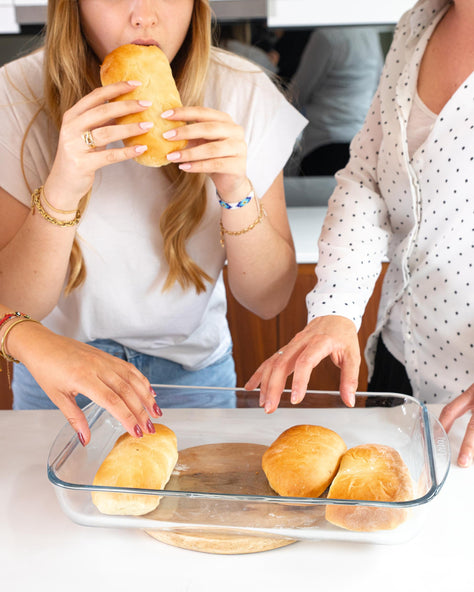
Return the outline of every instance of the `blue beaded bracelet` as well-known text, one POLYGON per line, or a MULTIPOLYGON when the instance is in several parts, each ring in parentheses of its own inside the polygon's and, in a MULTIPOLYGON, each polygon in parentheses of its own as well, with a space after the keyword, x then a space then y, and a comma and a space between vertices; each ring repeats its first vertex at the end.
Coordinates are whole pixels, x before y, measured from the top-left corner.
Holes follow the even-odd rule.
POLYGON ((241 208, 248 204, 255 195, 255 192, 251 183, 251 189, 248 195, 243 199, 237 202, 227 202, 221 199, 218 193, 217 194, 219 205, 224 208, 228 210, 232 210, 241 208))

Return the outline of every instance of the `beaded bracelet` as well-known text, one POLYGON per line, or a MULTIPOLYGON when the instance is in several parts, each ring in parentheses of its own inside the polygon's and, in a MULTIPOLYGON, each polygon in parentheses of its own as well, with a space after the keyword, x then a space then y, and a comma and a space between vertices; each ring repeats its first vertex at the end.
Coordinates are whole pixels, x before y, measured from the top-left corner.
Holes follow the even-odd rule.
POLYGON ((227 230, 220 221, 220 243, 223 249, 225 245, 224 240, 224 235, 227 234, 233 236, 238 236, 246 233, 250 231, 256 227, 259 223, 263 221, 264 217, 266 216, 266 212, 260 202, 258 200, 258 206, 259 210, 258 217, 248 226, 243 229, 237 231, 233 231, 227 230))
POLYGON ((81 214, 80 210, 76 210, 74 219, 66 221, 59 220, 50 215, 43 207, 41 203, 41 196, 44 200, 43 186, 41 186, 33 192, 32 197, 31 207, 33 214, 36 208, 40 214, 44 219, 52 224, 62 227, 74 226, 78 224, 81 218, 81 214))
POLYGON ((217 192, 218 201, 220 206, 228 210, 233 210, 241 208, 247 204, 251 201, 251 199, 255 197, 255 192, 252 184, 249 179, 250 186, 250 190, 247 196, 241 200, 237 202, 227 202, 222 199, 217 192))
POLYGON ((34 320, 28 315, 19 314, 21 315, 18 319, 11 323, 5 331, 0 343, 0 356, 4 358, 8 362, 19 363, 19 360, 17 360, 7 353, 6 348, 5 350, 7 337, 12 329, 17 325, 23 322, 30 321, 28 322, 39 323, 39 321, 34 320))
POLYGON ((0 330, 2 326, 2 325, 8 321, 10 319, 14 317, 29 317, 29 315, 16 311, 17 312, 13 312, 5 314, 0 321, 0 330))

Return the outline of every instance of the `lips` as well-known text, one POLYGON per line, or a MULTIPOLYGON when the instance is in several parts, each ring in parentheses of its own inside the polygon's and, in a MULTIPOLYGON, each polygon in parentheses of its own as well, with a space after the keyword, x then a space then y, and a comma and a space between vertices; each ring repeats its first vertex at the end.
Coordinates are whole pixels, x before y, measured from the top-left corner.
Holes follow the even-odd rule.
POLYGON ((132 40, 132 44, 146 46, 155 46, 159 47, 159 46, 158 42, 153 39, 137 39, 133 41, 132 40))

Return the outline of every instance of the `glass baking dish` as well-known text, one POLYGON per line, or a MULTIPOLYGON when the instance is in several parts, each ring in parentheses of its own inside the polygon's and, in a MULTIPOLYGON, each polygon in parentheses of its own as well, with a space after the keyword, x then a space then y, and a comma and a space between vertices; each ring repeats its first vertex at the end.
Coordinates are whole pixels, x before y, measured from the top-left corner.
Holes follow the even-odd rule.
MULTIPOLYGON (((435 498, 446 480, 450 464, 449 442, 443 428, 422 403, 411 397, 399 394, 357 393, 355 408, 346 408, 336 392, 308 391, 302 406, 289 406, 289 391, 284 392, 281 408, 268 416, 258 406, 259 392, 233 388, 247 408, 221 409, 204 408, 184 409, 164 409, 160 421, 174 431, 178 441, 179 459, 166 489, 160 490, 92 486, 92 482, 99 467, 117 439, 124 431, 120 423, 102 408, 92 403, 84 409, 91 429, 91 442, 83 448, 68 423, 60 430, 50 449, 47 471, 63 510, 72 521, 86 526, 135 528, 147 531, 261 537, 295 540, 335 540, 391 544, 407 541, 420 531, 430 506, 429 502, 435 498), (376 443, 391 446, 399 452, 409 469, 416 492, 412 500, 397 503, 337 499, 282 497, 271 489, 260 466, 261 454, 287 428, 300 424, 320 425, 336 431, 344 440, 348 448, 361 444, 376 443), (407 514, 407 519, 395 529, 370 532, 356 532, 335 526, 325 520, 325 509, 328 504, 363 506, 369 508, 393 508, 407 514), (143 516, 117 516, 101 514, 92 502, 91 491, 103 491, 162 496, 157 509, 143 516)), ((210 391, 229 391, 210 387, 186 387, 154 385, 158 403, 164 390, 178 397, 180 393, 205 395, 210 391)))

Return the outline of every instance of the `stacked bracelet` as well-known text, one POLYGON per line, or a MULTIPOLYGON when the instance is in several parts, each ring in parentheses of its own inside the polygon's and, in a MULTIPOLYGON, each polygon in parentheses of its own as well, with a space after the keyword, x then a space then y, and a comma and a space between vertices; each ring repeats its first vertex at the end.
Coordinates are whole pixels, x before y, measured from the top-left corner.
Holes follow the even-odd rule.
POLYGON ((23 322, 27 321, 36 323, 40 322, 31 318, 31 316, 20 312, 6 314, 1 321, 0 326, 16 316, 16 320, 11 323, 7 328, 4 333, 0 343, 0 356, 4 358, 8 362, 20 363, 19 361, 12 357, 6 350, 6 341, 7 337, 12 329, 17 325, 23 322))
POLYGON ((44 219, 50 223, 62 227, 74 226, 78 224, 81 218, 81 214, 80 210, 72 211, 59 210, 51 206, 45 199, 43 186, 41 186, 33 192, 32 197, 31 207, 33 214, 36 208, 44 219), (54 211, 64 214, 75 213, 74 219, 65 221, 55 218, 49 214, 42 206, 41 199, 47 203, 54 211))
POLYGON ((233 236, 238 236, 246 233, 250 231, 256 227, 259 223, 263 221, 264 217, 266 216, 266 212, 260 202, 258 200, 257 204, 258 208, 258 217, 248 226, 240 230, 236 231, 227 230, 220 221, 220 243, 223 249, 225 245, 224 240, 224 235, 227 234, 233 236))
POLYGON ((217 194, 219 205, 225 209, 229 210, 233 210, 241 208, 247 204, 251 201, 251 199, 255 197, 255 192, 252 183, 249 181, 251 188, 247 196, 241 200, 237 202, 229 202, 222 200, 218 193, 217 194))

